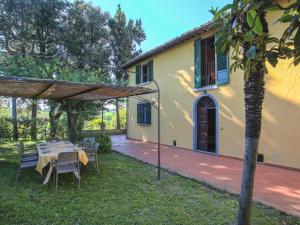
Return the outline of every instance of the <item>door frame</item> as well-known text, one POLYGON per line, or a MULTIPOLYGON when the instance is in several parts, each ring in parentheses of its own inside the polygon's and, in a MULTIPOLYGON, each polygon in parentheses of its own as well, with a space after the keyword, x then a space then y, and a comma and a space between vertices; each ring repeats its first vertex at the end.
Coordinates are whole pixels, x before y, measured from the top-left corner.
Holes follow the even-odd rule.
POLYGON ((213 95, 206 93, 204 94, 200 94, 195 100, 193 104, 193 151, 200 152, 201 152, 218 156, 219 154, 219 115, 219 108, 218 103, 216 99, 213 95), (198 117, 197 108, 199 101, 204 97, 208 97, 212 99, 215 105, 216 115, 216 119, 215 117, 216 123, 216 132, 216 149, 215 153, 208 152, 199 150, 197 148, 198 128, 197 130, 198 117))

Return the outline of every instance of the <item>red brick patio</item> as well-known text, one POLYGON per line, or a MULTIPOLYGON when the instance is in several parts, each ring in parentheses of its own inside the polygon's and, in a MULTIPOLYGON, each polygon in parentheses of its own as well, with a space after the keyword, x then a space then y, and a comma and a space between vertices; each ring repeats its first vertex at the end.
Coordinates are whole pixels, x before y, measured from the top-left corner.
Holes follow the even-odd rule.
MULTIPOLYGON (((240 160, 224 157, 217 157, 212 155, 194 152, 185 149, 169 147, 163 145, 161 148, 161 164, 163 168, 170 170, 184 176, 196 179, 212 185, 220 189, 233 193, 239 193, 240 188, 242 165, 242 161, 240 160)), ((300 216, 300 172, 259 164, 257 167, 255 181, 254 199, 265 204, 294 215, 300 216)), ((112 136, 113 146, 113 150, 133 157, 142 161, 156 165, 157 163, 157 145, 152 143, 144 143, 140 141, 126 139, 122 134, 117 136, 112 136)))

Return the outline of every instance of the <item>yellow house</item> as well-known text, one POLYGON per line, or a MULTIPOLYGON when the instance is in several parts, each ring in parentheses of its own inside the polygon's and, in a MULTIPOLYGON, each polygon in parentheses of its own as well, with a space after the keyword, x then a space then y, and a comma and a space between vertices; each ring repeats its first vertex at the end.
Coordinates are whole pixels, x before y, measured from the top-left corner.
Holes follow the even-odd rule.
MULTIPOLYGON (((135 85, 155 88, 152 78, 158 83, 161 91, 161 143, 166 145, 175 146, 195 151, 199 151, 211 154, 239 158, 243 158, 244 142, 244 110, 243 71, 229 72, 228 67, 232 61, 228 56, 215 54, 214 41, 215 30, 210 29, 210 22, 183 34, 141 55, 124 65, 128 73, 130 85, 135 85)), ((295 68, 288 61, 280 61, 276 68, 268 67, 269 74, 266 75, 266 88, 263 109, 262 134, 259 149, 259 160, 269 164, 300 169, 300 67, 295 68)), ((157 112, 148 102, 157 102, 157 93, 144 96, 148 101, 131 98, 128 102, 128 117, 127 134, 128 138, 152 142, 157 142, 157 112)), ((280 14, 273 13, 266 16, 272 33, 279 36, 285 27, 281 24, 273 22, 280 14)))

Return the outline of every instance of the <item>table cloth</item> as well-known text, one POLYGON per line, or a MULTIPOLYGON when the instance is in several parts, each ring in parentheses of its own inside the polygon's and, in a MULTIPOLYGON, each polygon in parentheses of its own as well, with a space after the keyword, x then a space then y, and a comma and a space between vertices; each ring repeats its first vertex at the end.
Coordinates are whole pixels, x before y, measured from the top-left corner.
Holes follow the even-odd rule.
POLYGON ((82 148, 75 145, 70 142, 62 141, 58 142, 50 142, 42 143, 37 145, 38 154, 39 154, 38 162, 36 167, 36 171, 37 171, 41 174, 44 167, 50 164, 50 166, 46 177, 43 183, 43 184, 47 184, 49 180, 53 170, 53 166, 52 162, 53 160, 57 160, 58 156, 59 153, 63 152, 78 151, 79 157, 80 162, 84 165, 87 165, 88 161, 88 158, 86 154, 82 149, 82 148))

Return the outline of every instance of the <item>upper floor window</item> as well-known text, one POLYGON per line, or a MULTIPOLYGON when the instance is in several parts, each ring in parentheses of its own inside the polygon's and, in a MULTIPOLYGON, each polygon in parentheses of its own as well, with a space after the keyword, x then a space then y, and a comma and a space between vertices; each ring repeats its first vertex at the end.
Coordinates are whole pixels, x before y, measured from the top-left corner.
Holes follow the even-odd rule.
POLYGON ((215 62, 215 52, 214 37, 210 37, 201 41, 201 83, 202 87, 216 84, 215 62))
POLYGON ((148 63, 142 65, 142 70, 141 79, 142 83, 145 83, 149 81, 149 72, 148 63))
POLYGON ((229 84, 228 60, 228 56, 215 49, 215 36, 204 39, 199 38, 195 40, 194 46, 195 74, 195 88, 203 88, 216 85, 229 84))
POLYGON ((141 64, 136 66, 136 84, 140 84, 149 82, 153 80, 153 60, 148 61, 148 62, 141 65, 141 64))

